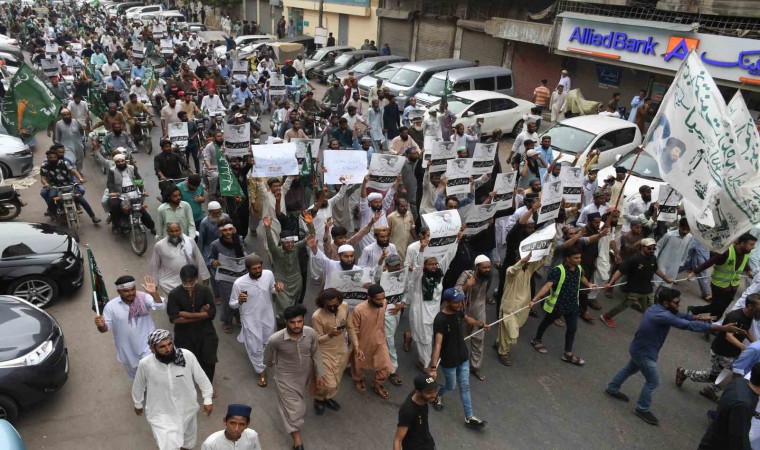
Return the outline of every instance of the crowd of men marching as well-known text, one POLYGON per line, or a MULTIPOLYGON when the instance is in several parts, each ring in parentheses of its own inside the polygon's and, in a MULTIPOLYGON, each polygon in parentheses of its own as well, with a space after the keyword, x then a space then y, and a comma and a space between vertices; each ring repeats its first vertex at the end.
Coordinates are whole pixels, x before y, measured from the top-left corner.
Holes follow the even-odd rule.
MULTIPOLYGON (((425 155, 432 140, 452 142, 459 158, 472 158, 474 142, 501 143, 499 131, 485 139, 478 128, 459 125, 444 102, 425 117, 416 114, 413 100, 403 110, 378 86, 371 91, 366 115, 352 81, 334 83, 324 98, 337 111, 319 137, 319 155, 341 148, 404 157, 403 168, 388 189, 373 189, 369 177, 336 185, 322 184, 326 171, 315 152, 315 167, 304 176, 253 178, 254 155, 229 158, 229 169, 242 194, 230 197, 219 185, 218 153, 226 153, 225 132, 212 121, 193 121, 199 115, 221 110, 231 125, 250 124, 252 136, 262 129, 248 114, 272 109, 276 143, 306 137, 300 120, 320 106, 306 90, 302 102, 274 101, 268 94, 270 72, 284 75, 289 86, 306 86, 301 59, 278 66, 271 57, 259 54, 242 80, 232 81, 232 66, 192 33, 159 27, 176 42, 161 75, 147 77, 144 56, 156 51, 155 25, 136 24, 119 17, 107 17, 93 7, 50 6, 48 16, 11 2, 0 7, 0 15, 20 18, 0 32, 21 36, 35 54, 31 62, 41 65, 50 43, 57 43, 57 72, 49 77, 57 94, 68 101, 52 131, 55 143, 41 169, 44 197, 53 216, 56 185, 82 178, 86 134, 102 125, 108 130, 103 144, 113 153, 95 151, 108 160, 107 191, 101 202, 112 223, 118 224, 124 212, 122 200, 142 180, 132 155, 139 137, 138 115, 154 116, 146 105, 164 98, 167 105, 156 109, 163 136, 153 163, 163 198, 154 218, 144 210, 143 222, 157 238, 144 280, 122 275, 115 283, 118 294, 94 320, 100 333, 112 332, 117 356, 133 384, 135 414, 146 416, 160 449, 194 448, 196 441, 196 384, 201 390, 204 414, 212 413, 218 338, 215 322, 218 311, 223 333, 238 332, 259 386, 266 387, 272 374, 283 426, 296 450, 305 448, 301 434, 309 395, 317 415, 342 408, 335 399, 347 367, 355 389, 389 399, 386 383, 400 387, 397 348, 414 353, 420 373, 399 412, 394 449, 435 449, 428 425, 428 405, 443 410, 445 394, 458 388, 466 427, 480 430, 487 424, 474 413, 469 389, 470 375, 483 381, 486 332, 495 328, 497 359, 507 367, 518 363, 516 345, 527 318, 543 308, 543 318, 529 344, 541 355, 549 352, 541 339, 551 327, 564 328, 565 340, 560 359, 580 367, 587 362, 573 348, 579 320, 595 321, 590 310, 602 310, 598 297, 622 297, 618 305, 598 316, 610 328, 619 320, 640 320, 624 311, 630 307, 645 312, 630 347, 630 361, 612 378, 604 393, 627 403, 621 388, 628 377, 640 371, 646 379, 634 411, 646 424, 660 423, 650 409, 659 380, 657 357, 671 327, 704 333, 713 339, 708 370, 677 369, 676 385, 689 381, 709 384, 699 393, 719 403, 700 449, 749 448, 749 426, 760 390, 760 347, 754 344, 760 317, 760 281, 755 281, 734 304, 743 276, 752 276, 750 255, 758 238, 745 233, 726 252, 712 255, 691 235, 687 220, 658 221, 659 207, 648 186, 624 199, 625 168, 601 181, 593 152, 582 166, 583 188, 579 204, 563 202, 557 218, 537 224, 544 185, 557 181, 563 166, 578 164, 556 159, 549 138, 538 139, 536 117, 531 115, 510 149, 504 171, 497 150, 492 172, 471 180, 468 194, 446 195, 447 174, 434 170, 425 155), (494 202, 496 177, 503 172, 516 172, 512 203, 497 212, 482 231, 469 235, 464 225, 446 252, 431 257, 431 229, 422 216, 446 212, 466 218, 468 208, 494 202), (681 293, 673 286, 683 271, 699 280, 705 305, 680 313, 681 293), (551 250, 540 259, 520 250, 524 241, 547 227, 555 229, 551 250), (188 121, 189 137, 184 160, 167 138, 169 124, 188 121), (175 330, 156 329, 150 313, 165 309, 175 330), (722 393, 720 374, 729 369, 737 376, 722 393), (93 126, 92 101, 107 106, 93 126), (410 331, 396 337, 402 317, 408 317, 410 331), (500 320, 490 325, 485 317, 491 304, 500 320), (232 93, 222 101, 216 93, 223 85, 232 93), (316 298, 306 297, 308 284, 318 286, 316 298), (360 295, 344 289, 358 283, 360 295), (310 316, 305 305, 317 307, 310 316)), ((205 438, 202 449, 260 448, 258 434, 250 428, 251 406, 232 404, 224 417, 225 429, 205 438)), ((80 202, 95 223, 100 221, 85 200, 80 202)))

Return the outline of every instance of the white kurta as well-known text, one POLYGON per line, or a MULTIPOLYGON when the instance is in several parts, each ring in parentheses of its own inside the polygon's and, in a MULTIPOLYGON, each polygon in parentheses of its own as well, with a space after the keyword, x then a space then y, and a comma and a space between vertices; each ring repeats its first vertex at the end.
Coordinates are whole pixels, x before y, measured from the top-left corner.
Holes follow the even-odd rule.
MULTIPOLYGON (((382 248, 375 241, 373 243, 365 247, 362 251, 358 264, 360 267, 365 268, 374 269, 378 264, 379 260, 382 255, 382 248)), ((397 249, 395 245, 389 242, 388 249, 388 255, 398 255, 397 249)))
POLYGON ((218 431, 212 434, 206 439, 202 445, 201 450, 262 450, 257 432, 247 427, 243 432, 238 440, 233 442, 227 439, 225 435, 225 430, 218 431))
MULTIPOLYGON (((148 336, 156 329, 150 314, 135 318, 129 323, 129 306, 122 301, 121 297, 117 297, 110 300, 103 309, 103 315, 106 324, 113 335, 115 345, 117 360, 122 363, 130 379, 134 380, 138 365, 141 359, 152 354, 148 344, 148 336)), ((152 310, 165 309, 166 305, 163 298, 161 303, 156 303, 151 296, 143 292, 137 292, 137 296, 143 298, 147 309, 152 310)))
POLYGON ((229 302, 231 308, 240 310, 240 317, 242 328, 236 340, 244 344, 249 358, 257 374, 263 373, 266 367, 263 362, 264 346, 267 340, 276 330, 272 296, 275 292, 275 280, 273 272, 269 270, 263 270, 261 277, 255 281, 248 274, 239 278, 234 282, 229 302), (238 297, 241 292, 247 292, 249 298, 242 305, 238 303, 238 297))
POLYGON ((193 264, 198 268, 200 280, 206 280, 210 278, 208 269, 199 249, 193 240, 184 240, 180 245, 174 246, 169 243, 167 238, 163 238, 154 245, 153 253, 150 263, 149 272, 157 281, 162 290, 167 293, 181 284, 179 273, 182 267, 188 264, 193 264), (189 257, 183 248, 184 245, 192 245, 192 258, 189 257))
MULTIPOLYGON (((681 238, 678 228, 668 232, 658 241, 655 253, 657 259, 658 267, 671 279, 676 279, 680 268, 684 266, 687 252, 693 238, 690 233, 681 238)), ((655 274, 654 282, 661 281, 660 277, 655 274)), ((672 287, 668 284, 659 284, 662 286, 672 287)))
MULTIPOLYGON (((383 212, 379 220, 375 223, 375 227, 384 226, 388 226, 386 214, 393 204, 395 190, 392 186, 386 193, 382 201, 382 210, 383 212)), ((359 202, 360 228, 363 227, 372 220, 375 212, 370 206, 367 198, 361 198, 359 202)), ((362 249, 376 241, 370 229, 370 232, 362 238, 360 245, 362 249)))
MULTIPOLYGON (((344 270, 339 261, 335 261, 328 258, 322 251, 318 249, 316 255, 310 248, 307 251, 310 257, 311 273, 316 276, 323 276, 325 281, 324 290, 333 287, 331 281, 331 274, 334 272, 339 272, 344 270)), ((347 299, 346 301, 352 309, 363 300, 347 299)), ((354 265, 351 270, 361 270, 361 267, 354 265)))
MULTIPOLYGON (((275 241, 279 241, 280 233, 283 229, 277 218, 276 201, 273 193, 268 189, 268 185, 262 178, 257 181, 259 194, 261 197, 261 206, 262 204, 261 218, 269 216, 272 220, 272 224, 270 230, 275 241)), ((280 213, 286 214, 285 198, 292 184, 292 178, 288 176, 281 186, 281 192, 280 213)), ((257 228, 257 234, 262 241, 264 249, 268 249, 268 245, 265 236, 265 228, 262 221, 260 221, 257 228)))
POLYGON ((564 120, 565 116, 566 108, 566 99, 567 91, 563 91, 561 94, 555 90, 552 94, 550 99, 551 119, 552 122, 556 122, 564 120))
POLYGON ((213 390, 211 383, 192 352, 182 349, 186 363, 184 367, 173 364, 164 364, 151 354, 140 361, 132 389, 134 408, 144 408, 146 416, 160 450, 176 450, 181 447, 186 448, 193 448, 196 442, 197 426, 197 413, 200 408, 196 399, 195 382, 200 387, 204 405, 211 405, 213 390))

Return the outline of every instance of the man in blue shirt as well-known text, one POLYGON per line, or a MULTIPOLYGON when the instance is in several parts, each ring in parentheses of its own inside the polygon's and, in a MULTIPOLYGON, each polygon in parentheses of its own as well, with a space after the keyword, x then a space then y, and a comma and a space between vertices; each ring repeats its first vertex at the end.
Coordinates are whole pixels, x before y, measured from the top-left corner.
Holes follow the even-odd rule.
MULTIPOLYGON (((553 151, 551 147, 551 136, 547 135, 541 137, 540 146, 534 149, 539 152, 539 156, 545 161, 548 167, 554 162, 553 151)), ((540 178, 543 179, 546 172, 547 168, 539 166, 539 170, 540 178)))
POLYGON ((105 79, 106 86, 113 86, 115 92, 117 92, 121 97, 123 102, 125 103, 128 101, 127 92, 128 88, 124 80, 119 76, 119 70, 115 70, 111 72, 111 76, 105 79))
POLYGON ((239 88, 235 88, 232 94, 233 102, 239 105, 243 105, 246 98, 254 99, 252 92, 248 88, 248 84, 242 81, 239 88))
POLYGON ((132 80, 134 80, 139 77, 141 80, 145 78, 145 67, 142 66, 142 61, 139 59, 135 59, 132 67, 131 68, 130 75, 132 80))
POLYGON ((712 330, 744 335, 745 331, 732 324, 720 325, 716 323, 710 323, 713 318, 709 316, 694 316, 690 313, 680 313, 678 310, 681 292, 675 289, 663 288, 658 292, 657 303, 646 310, 634 338, 629 347, 630 359, 626 366, 619 371, 604 391, 607 395, 627 403, 630 399, 620 391, 622 384, 631 376, 640 371, 644 377, 646 381, 642 388, 634 413, 647 423, 653 425, 658 425, 659 421, 651 412, 652 394, 659 384, 659 375, 657 369, 657 361, 660 349, 663 345, 671 327, 702 333, 712 330))

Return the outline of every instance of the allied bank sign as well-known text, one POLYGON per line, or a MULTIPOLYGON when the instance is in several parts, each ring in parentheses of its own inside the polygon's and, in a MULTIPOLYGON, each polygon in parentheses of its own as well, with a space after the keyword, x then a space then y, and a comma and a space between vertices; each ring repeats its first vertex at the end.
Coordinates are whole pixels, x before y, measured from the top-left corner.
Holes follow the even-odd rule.
POLYGON ((615 60, 659 69, 669 69, 675 73, 691 48, 695 48, 714 79, 743 83, 760 87, 760 41, 756 40, 686 32, 676 32, 655 28, 636 27, 628 25, 583 20, 575 18, 564 18, 557 45, 557 51, 615 61, 615 60))

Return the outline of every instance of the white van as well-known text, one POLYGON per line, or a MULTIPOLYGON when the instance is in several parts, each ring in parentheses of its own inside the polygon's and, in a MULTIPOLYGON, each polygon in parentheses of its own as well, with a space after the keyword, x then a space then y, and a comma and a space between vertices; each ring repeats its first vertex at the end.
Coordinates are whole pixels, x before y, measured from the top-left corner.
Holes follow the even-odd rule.
POLYGON ((514 97, 514 82, 511 70, 500 66, 478 66, 451 70, 437 73, 430 78, 420 92, 415 95, 418 105, 428 107, 442 99, 445 82, 447 75, 452 87, 453 93, 464 92, 474 90, 482 90, 500 93, 514 97))

